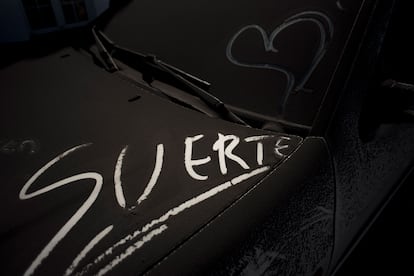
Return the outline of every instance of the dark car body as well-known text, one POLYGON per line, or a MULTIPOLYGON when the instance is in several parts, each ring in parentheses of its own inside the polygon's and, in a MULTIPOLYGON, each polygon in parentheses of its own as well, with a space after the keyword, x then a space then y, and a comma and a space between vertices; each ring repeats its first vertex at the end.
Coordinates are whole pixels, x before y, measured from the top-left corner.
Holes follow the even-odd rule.
MULTIPOLYGON (((209 1, 190 2, 131 1, 114 8, 94 26, 95 41, 86 47, 78 48, 66 47, 40 58, 25 59, 7 66, 0 73, 3 99, 0 103, 2 129, 0 163, 2 221, 0 247, 3 273, 11 275, 103 274, 124 275, 150 274, 159 275, 204 274, 237 275, 328 275, 334 272, 411 169, 414 153, 414 127, 408 123, 383 125, 366 134, 369 125, 361 124, 361 117, 378 82, 377 62, 381 57, 383 41, 392 12, 393 2, 361 1, 277 1, 213 3, 209 1), (247 125, 229 121, 198 94, 165 82, 156 75, 148 84, 147 72, 138 70, 133 52, 149 53, 178 68, 211 83, 208 93, 222 100, 229 111, 241 118, 247 125)), ((154 57, 147 55, 148 62, 154 62, 154 57)))

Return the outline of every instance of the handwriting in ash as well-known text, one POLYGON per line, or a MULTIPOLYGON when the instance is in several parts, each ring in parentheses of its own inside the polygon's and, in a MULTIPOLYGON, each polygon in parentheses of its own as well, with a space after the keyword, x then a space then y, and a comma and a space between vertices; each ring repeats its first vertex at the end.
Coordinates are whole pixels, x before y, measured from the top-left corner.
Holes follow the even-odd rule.
MULTIPOLYGON (((212 188, 207 191, 185 201, 161 215, 148 222, 142 227, 126 235, 94 259, 94 261, 80 268, 79 265, 89 252, 106 236, 114 229, 115 225, 108 225, 97 234, 79 253, 65 271, 65 275, 72 275, 77 269, 80 275, 87 273, 94 266, 103 263, 97 275, 104 275, 154 238, 168 229, 168 221, 173 217, 215 196, 220 193, 253 177, 269 171, 272 167, 263 165, 264 148, 263 144, 266 139, 276 138, 272 135, 252 136, 241 140, 238 136, 218 133, 218 138, 212 146, 212 150, 217 152, 219 168, 222 175, 226 175, 228 171, 227 164, 230 160, 239 164, 246 172, 212 188), (252 169, 240 156, 236 155, 233 151, 241 143, 256 143, 257 169, 252 169), (127 247, 122 253, 113 256, 122 245, 127 247)), ((77 224, 93 205, 101 192, 104 180, 101 173, 90 171, 81 173, 62 179, 42 188, 30 192, 34 183, 51 168, 66 157, 92 145, 91 143, 76 146, 64 152, 51 160, 38 170, 24 185, 19 194, 20 200, 27 200, 35 198, 67 185, 83 183, 78 181, 88 179, 93 180, 92 189, 88 197, 79 208, 51 239, 27 268, 24 275, 32 275, 53 251, 56 247, 70 232, 73 227, 77 224)), ((150 197, 151 192, 156 185, 163 168, 164 158, 166 151, 164 144, 157 144, 153 172, 142 194, 138 196, 134 204, 128 207, 126 202, 122 184, 122 169, 125 158, 128 153, 128 146, 124 147, 119 154, 115 165, 113 177, 114 191, 118 205, 122 208, 132 209, 137 207, 150 197)), ((193 147, 205 136, 202 134, 185 138, 184 161, 186 173, 193 179, 197 181, 206 181, 208 177, 197 172, 197 168, 213 161, 210 156, 200 159, 193 159, 193 147)), ((290 151, 289 137, 280 136, 276 140, 273 149, 274 155, 279 158, 285 158, 290 151)))
POLYGON ((0 153, 6 154, 8 155, 21 153, 19 154, 27 154, 31 155, 37 153, 39 150, 39 146, 35 141, 30 139, 24 140, 18 140, 15 139, 11 140, 0 140, 0 153))
POLYGON ((253 24, 242 28, 233 35, 228 44, 226 50, 226 55, 229 61, 234 64, 242 67, 264 69, 277 71, 285 76, 286 80, 286 84, 279 103, 279 112, 283 113, 285 107, 290 93, 300 91, 309 91, 304 87, 312 74, 317 67, 324 56, 328 45, 333 36, 334 30, 333 24, 328 16, 323 13, 315 11, 306 11, 294 15, 285 20, 282 24, 275 28, 269 35, 261 26, 253 24), (297 80, 295 74, 287 67, 279 64, 265 63, 256 63, 248 62, 234 56, 233 49, 235 42, 244 34, 249 30, 253 30, 259 32, 263 41, 265 52, 279 53, 279 50, 275 48, 274 43, 281 32, 294 25, 305 22, 309 22, 315 24, 318 28, 320 34, 320 38, 318 48, 309 67, 306 69, 304 74, 297 80))

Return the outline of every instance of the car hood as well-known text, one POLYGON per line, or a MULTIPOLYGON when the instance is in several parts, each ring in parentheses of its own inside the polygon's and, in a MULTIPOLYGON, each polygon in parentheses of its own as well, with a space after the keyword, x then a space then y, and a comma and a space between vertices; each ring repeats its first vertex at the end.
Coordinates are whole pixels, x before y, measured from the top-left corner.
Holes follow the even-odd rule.
POLYGON ((0 72, 0 80, 4 88, 0 109, 2 126, 0 161, 2 168, 0 179, 2 185, 1 208, 13 211, 2 214, 1 240, 0 249, 5 271, 9 274, 95 273, 102 274, 126 267, 129 272, 145 272, 216 217, 246 193, 292 154, 303 141, 300 137, 250 128, 212 118, 159 97, 112 74, 104 72, 74 50, 65 49, 47 57, 17 63, 0 72))
POLYGON ((214 84, 209 91, 228 104, 273 117, 282 115, 286 120, 311 127, 328 90, 337 91, 343 87, 332 87, 331 82, 336 82, 340 76, 336 76, 339 64, 348 62, 344 52, 363 6, 372 5, 372 1, 355 0, 351 1, 305 1, 301 0, 279 1, 272 0, 252 1, 180 1, 180 3, 154 0, 150 1, 120 1, 124 4, 104 21, 103 31, 117 44, 135 51, 153 54, 163 60, 214 84), (251 101, 251 91, 255 91, 255 100, 251 101))

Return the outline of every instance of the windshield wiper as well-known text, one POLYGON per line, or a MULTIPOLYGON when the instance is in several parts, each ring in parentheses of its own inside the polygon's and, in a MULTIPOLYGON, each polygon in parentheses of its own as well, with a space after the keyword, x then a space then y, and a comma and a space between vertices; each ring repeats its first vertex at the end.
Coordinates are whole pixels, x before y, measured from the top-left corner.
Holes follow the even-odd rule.
POLYGON ((114 58, 142 73, 144 81, 150 84, 156 79, 188 92, 198 97, 223 118, 236 123, 248 126, 245 122, 227 108, 225 104, 216 97, 207 92, 210 86, 209 83, 171 65, 159 59, 154 55, 148 55, 137 52, 118 46, 113 42, 103 33, 94 27, 92 30, 98 49, 98 53, 105 68, 110 72, 118 71, 119 69, 114 60, 114 58))
POLYGON ((92 28, 92 33, 95 40, 97 49, 99 54, 98 58, 103 65, 107 71, 112 72, 120 70, 112 58, 111 54, 108 51, 104 45, 101 39, 99 38, 97 33, 94 26, 94 28, 92 28))

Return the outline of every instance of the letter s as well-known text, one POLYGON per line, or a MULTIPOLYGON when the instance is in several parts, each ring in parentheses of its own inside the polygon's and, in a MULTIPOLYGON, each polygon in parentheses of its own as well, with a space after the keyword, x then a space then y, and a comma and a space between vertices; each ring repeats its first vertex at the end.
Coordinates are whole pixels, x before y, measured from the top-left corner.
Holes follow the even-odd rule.
POLYGON ((103 185, 103 177, 99 174, 95 172, 88 172, 75 175, 61 180, 30 193, 28 191, 32 184, 48 169, 66 156, 81 148, 91 145, 89 144, 83 144, 70 149, 53 159, 35 173, 24 185, 19 194, 19 198, 22 200, 30 199, 71 183, 85 179, 90 179, 95 180, 95 185, 90 195, 77 211, 75 213, 54 236, 34 260, 25 272, 24 275, 32 275, 35 271, 54 249, 57 245, 79 221, 92 205, 95 201, 103 185))

